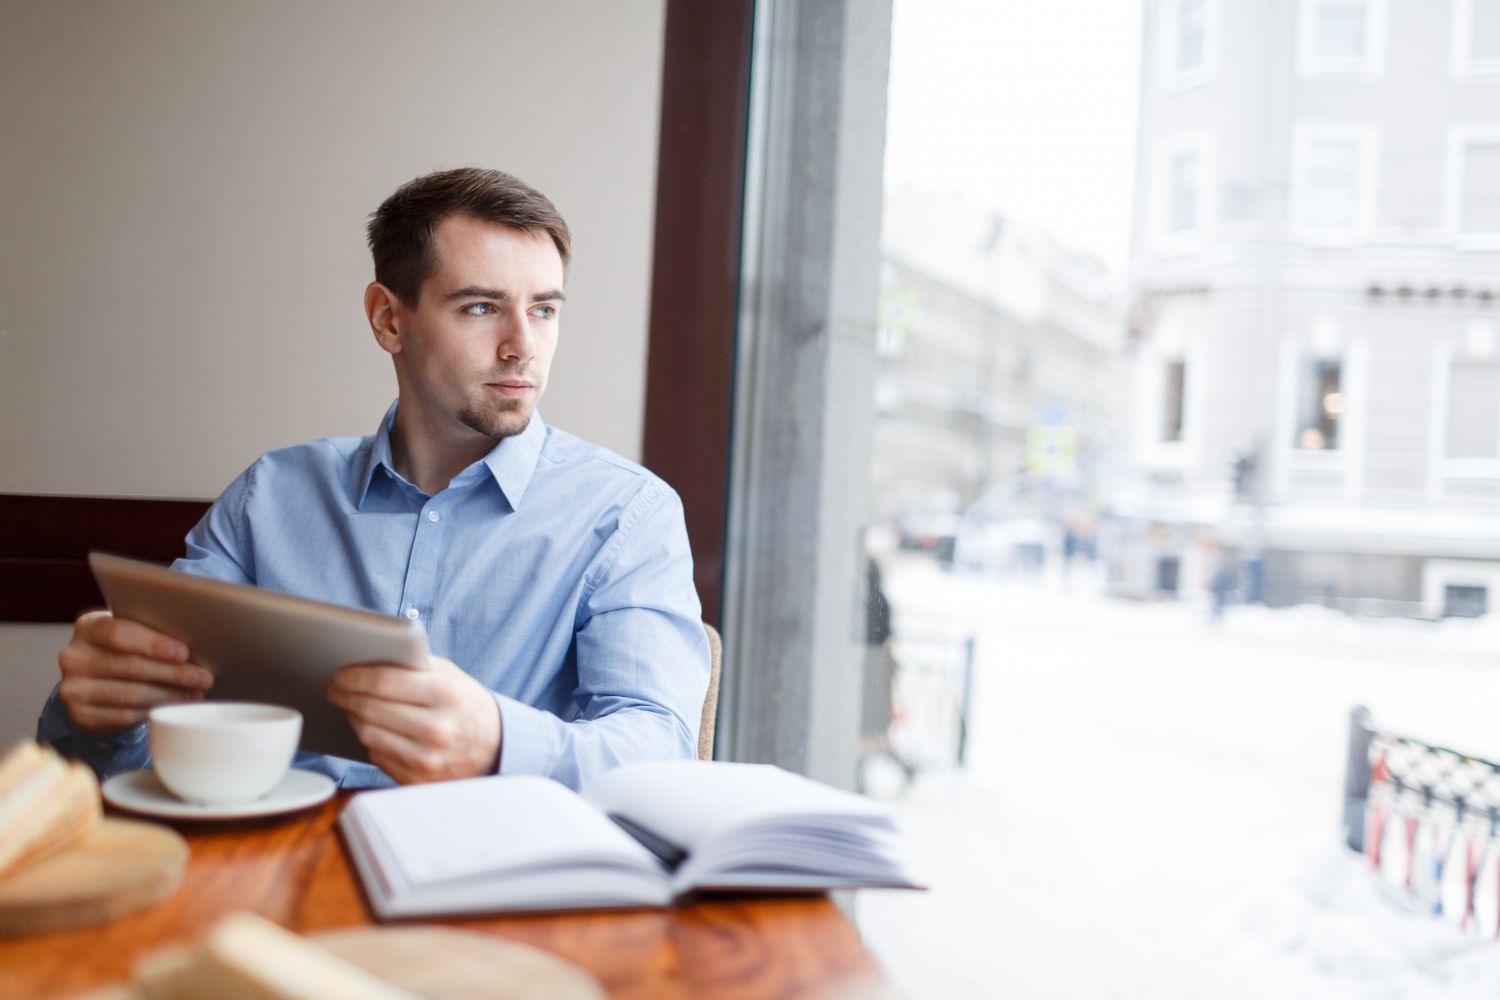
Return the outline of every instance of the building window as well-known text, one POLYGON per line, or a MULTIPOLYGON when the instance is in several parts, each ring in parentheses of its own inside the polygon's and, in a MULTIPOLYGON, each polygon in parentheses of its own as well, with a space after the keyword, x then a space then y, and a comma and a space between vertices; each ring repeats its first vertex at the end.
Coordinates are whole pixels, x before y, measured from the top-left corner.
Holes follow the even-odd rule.
POLYGON ((1451 228, 1461 239, 1479 237, 1491 242, 1500 237, 1500 130, 1489 128, 1460 128, 1455 131, 1450 141, 1448 202, 1451 228))
POLYGON ((1444 588, 1442 616, 1450 617, 1482 618, 1488 613, 1488 587, 1475 585, 1448 584, 1444 588))
POLYGON ((1206 67, 1206 0, 1179 0, 1176 4, 1176 22, 1173 37, 1173 74, 1179 76, 1200 72, 1206 67))
POLYGON ((1340 421, 1345 408, 1342 391, 1342 364, 1339 360, 1319 358, 1311 360, 1304 365, 1299 381, 1297 400, 1294 446, 1301 451, 1331 451, 1338 449, 1340 421))
POLYGON ((1294 139, 1292 212, 1294 224, 1304 235, 1313 237, 1355 233, 1369 228, 1372 218, 1375 148, 1375 136, 1372 128, 1361 124, 1304 124, 1298 126, 1294 139))
POLYGON ((1384 60, 1385 0, 1303 0, 1300 8, 1299 39, 1299 70, 1306 76, 1351 76, 1372 77, 1382 73, 1384 60))
POLYGON ((1187 249, 1196 244, 1196 237, 1210 227, 1210 180, 1212 176, 1211 139, 1207 134, 1194 133, 1166 140, 1157 150, 1155 156, 1153 195, 1156 232, 1168 251, 1187 249))
POLYGON ((1186 151, 1171 156, 1168 167, 1168 213, 1166 230, 1170 234, 1189 232, 1197 228, 1198 221, 1199 177, 1199 157, 1196 152, 1186 151))
POLYGON ((1180 358, 1166 362, 1164 374, 1164 390, 1163 397, 1164 405, 1161 441, 1166 442, 1182 442, 1185 419, 1185 361, 1180 358))
POLYGON ((1445 457, 1452 459, 1500 459, 1500 362, 1456 362, 1451 368, 1446 419, 1445 457))
POLYGON ((1477 76, 1500 75, 1500 0, 1455 0, 1452 43, 1452 61, 1454 73, 1459 76, 1477 76))
POLYGON ((1162 83, 1169 88, 1179 89, 1199 85, 1211 79, 1215 71, 1217 40, 1217 0, 1166 0, 1162 22, 1160 75, 1162 83))

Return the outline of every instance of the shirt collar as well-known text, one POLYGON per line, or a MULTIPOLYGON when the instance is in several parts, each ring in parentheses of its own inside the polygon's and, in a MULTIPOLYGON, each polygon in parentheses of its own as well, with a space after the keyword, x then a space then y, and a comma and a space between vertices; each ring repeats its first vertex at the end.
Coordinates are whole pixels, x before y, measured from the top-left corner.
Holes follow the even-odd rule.
MULTIPOLYGON (((546 436, 546 427, 538 410, 534 409, 527 426, 521 433, 503 439, 481 460, 513 509, 518 509, 537 465, 546 436)), ((376 471, 383 468, 394 481, 402 481, 399 473, 395 470, 390 442, 399 400, 390 406, 370 444, 364 464, 356 481, 360 490, 355 506, 362 509, 376 471)))

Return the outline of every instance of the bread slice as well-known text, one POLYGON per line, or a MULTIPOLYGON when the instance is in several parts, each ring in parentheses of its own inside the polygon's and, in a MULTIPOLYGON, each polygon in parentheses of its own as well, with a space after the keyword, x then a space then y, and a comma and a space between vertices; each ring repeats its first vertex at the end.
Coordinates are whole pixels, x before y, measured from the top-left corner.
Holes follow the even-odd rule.
POLYGON ((52 750, 25 739, 0 759, 0 879, 8 872, 75 843, 95 828, 103 815, 98 784, 93 772, 81 762, 68 762, 52 750))
POLYGON ((136 986, 147 1000, 190 1000, 207 996, 217 1000, 415 1000, 415 995, 396 988, 282 927, 246 911, 224 917, 197 951, 169 950, 146 959, 136 971, 136 986))

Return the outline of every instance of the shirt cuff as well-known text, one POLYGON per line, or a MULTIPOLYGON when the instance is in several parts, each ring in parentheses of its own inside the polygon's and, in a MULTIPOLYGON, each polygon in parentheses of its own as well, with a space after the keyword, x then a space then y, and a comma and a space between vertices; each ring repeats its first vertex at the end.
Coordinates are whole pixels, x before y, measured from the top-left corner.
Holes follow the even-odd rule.
POLYGON ((504 775, 523 774, 551 777, 559 754, 560 735, 557 728, 564 723, 551 713, 498 693, 494 693, 501 715, 501 746, 497 773, 504 775))
POLYGON ((50 746, 67 758, 81 760, 89 765, 101 779, 119 771, 149 766, 148 725, 143 721, 111 737, 96 736, 74 724, 55 688, 38 719, 37 741, 50 746))

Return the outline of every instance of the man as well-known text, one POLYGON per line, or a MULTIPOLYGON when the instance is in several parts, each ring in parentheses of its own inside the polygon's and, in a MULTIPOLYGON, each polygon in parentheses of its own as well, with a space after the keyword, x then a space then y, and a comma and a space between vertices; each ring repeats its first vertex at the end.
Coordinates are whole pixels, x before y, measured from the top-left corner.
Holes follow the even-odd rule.
MULTIPOLYGON (((393 357, 399 395, 374 437, 327 439, 267 453, 233 482, 189 535, 178 570, 422 620, 434 655, 428 671, 381 664, 346 667, 329 686, 328 697, 344 710, 374 765, 304 753, 296 761, 354 787, 505 773, 541 774, 575 786, 591 774, 631 760, 693 755, 709 665, 680 501, 671 488, 639 466, 543 423, 537 410, 557 344, 571 234, 547 198, 504 172, 468 168, 422 176, 399 189, 373 214, 368 235, 376 272, 363 303, 376 342, 393 357)), ((201 698, 213 683, 181 643, 138 624, 95 611, 80 617, 59 659, 61 678, 39 721, 39 737, 106 774, 150 765, 143 721, 152 706, 201 698)))

